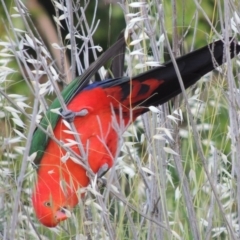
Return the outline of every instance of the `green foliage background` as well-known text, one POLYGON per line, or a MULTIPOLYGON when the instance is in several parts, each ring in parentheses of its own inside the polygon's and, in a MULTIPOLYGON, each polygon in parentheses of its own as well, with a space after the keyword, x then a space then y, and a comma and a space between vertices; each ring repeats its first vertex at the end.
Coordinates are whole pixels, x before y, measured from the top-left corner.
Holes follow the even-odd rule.
MULTIPOLYGON (((238 161, 234 148, 229 129, 231 127, 229 102, 227 97, 228 83, 225 76, 214 72, 209 74, 188 91, 189 102, 197 128, 204 155, 207 160, 207 165, 218 193, 218 199, 214 195, 208 181, 194 137, 184 100, 180 97, 173 100, 164 109, 168 114, 180 118, 172 113, 179 107, 183 113, 183 119, 176 124, 164 116, 166 121, 159 126, 170 127, 176 143, 170 144, 156 140, 152 137, 162 132, 157 130, 159 118, 155 113, 148 113, 144 121, 145 129, 140 119, 128 131, 128 135, 125 139, 127 143, 137 146, 131 149, 132 155, 121 152, 121 165, 117 171, 121 191, 127 203, 133 205, 136 209, 127 209, 125 204, 113 197, 109 197, 107 203, 110 213, 109 218, 114 227, 116 239, 158 239, 157 233, 161 232, 165 239, 194 239, 194 232, 190 225, 192 220, 188 213, 183 189, 185 185, 184 180, 177 170, 175 155, 168 152, 159 154, 158 150, 167 147, 179 151, 184 173, 189 185, 192 203, 195 211, 200 239, 237 239, 239 229, 238 216, 237 179, 233 162, 238 161), (164 220, 167 230, 161 228, 152 222, 141 217, 144 208, 144 204, 147 200, 141 169, 136 162, 132 161, 133 156, 140 159, 144 167, 148 166, 150 156, 155 168, 156 184, 155 189, 161 194, 158 200, 154 194, 152 201, 157 205, 161 203, 157 215, 155 211, 148 212, 151 218, 164 220), (217 200, 221 201, 224 211, 224 215, 217 204, 217 200), (149 142, 146 128, 146 124, 151 136, 149 142), (228 226, 225 218, 229 219, 232 225, 228 226), (147 150, 152 145, 152 156, 147 150), (234 236, 231 232, 231 226, 234 231, 234 236), (165 169, 160 168, 166 165, 165 169)), ((18 188, 18 179, 23 160, 23 155, 16 151, 16 147, 25 147, 26 140, 17 141, 15 129, 27 137, 30 122, 24 114, 18 113, 24 124, 23 128, 14 123, 11 113, 4 107, 13 105, 4 96, 0 96, 0 238, 10 239, 12 235, 16 239, 93 239, 98 236, 105 240, 110 238, 96 206, 96 196, 89 195, 74 211, 75 216, 55 230, 42 227, 35 218, 31 207, 30 194, 34 179, 34 171, 29 163, 24 179, 20 202, 18 206, 18 217, 16 231, 13 235, 10 231, 14 206, 14 202, 18 188), (87 210, 91 213, 91 224, 87 225, 87 210), (5 141, 15 138, 16 142, 9 144, 5 141)), ((177 40, 179 53, 183 54, 205 45, 213 39, 217 38, 203 14, 196 6, 193 0, 165 1, 161 2, 164 15, 165 28, 170 40, 177 40), (176 25, 173 26, 174 14, 172 8, 176 3, 176 25)), ((108 4, 100 0, 97 9, 97 18, 101 21, 94 37, 95 44, 102 46, 104 50, 115 41, 119 33, 125 26, 124 14, 119 4, 108 4)), ((6 66, 17 71, 8 76, 9 81, 0 83, 0 87, 7 95, 20 94, 27 97, 25 101, 29 106, 33 106, 34 98, 27 84, 28 79, 20 74, 17 63, 14 59, 6 66)), ((210 21, 221 35, 223 31, 221 24, 222 19, 220 8, 224 10, 224 2, 218 5, 217 1, 202 1, 201 6, 210 21)), ((158 2, 148 1, 150 21, 158 38, 162 30, 158 21, 158 2)), ((14 36, 2 4, 0 8, 2 24, 0 24, 0 40, 6 41, 6 36, 14 36)), ((96 2, 90 1, 86 13, 90 23, 96 2)), ((35 25, 41 13, 38 9, 33 9, 30 13, 35 25)), ((6 5, 10 14, 14 13, 15 1, 6 1, 6 5)), ((25 29, 23 21, 19 18, 11 19, 18 28, 25 29)), ((145 52, 151 53, 150 40, 145 40, 142 45, 145 52)), ((162 46, 161 59, 169 59, 168 50, 162 46)), ((234 77, 238 74, 239 65, 234 64, 234 77)), ((145 70, 132 68, 134 75, 145 70)), ((5 55, 0 55, 1 65, 6 59, 5 55)), ((54 95, 46 96, 48 102, 52 101, 54 95)), ((235 2, 233 9, 239 9, 239 3, 235 2)), ((32 113, 32 108, 25 108, 26 113, 32 113)), ((146 174, 148 181, 152 182, 151 175, 146 174)), ((146 27, 142 21, 137 27, 146 27)), ((105 196, 106 192, 103 187, 100 192, 105 196)), ((140 10, 129 8, 132 13, 140 10)), ((236 78, 236 91, 238 86, 238 79, 236 78)), ((41 1, 43 7, 46 1, 41 1)), ((81 1, 83 7, 86 1, 81 1)), ((235 109, 237 114, 240 109, 235 109)), ((128 1, 126 5, 132 2, 128 1)))

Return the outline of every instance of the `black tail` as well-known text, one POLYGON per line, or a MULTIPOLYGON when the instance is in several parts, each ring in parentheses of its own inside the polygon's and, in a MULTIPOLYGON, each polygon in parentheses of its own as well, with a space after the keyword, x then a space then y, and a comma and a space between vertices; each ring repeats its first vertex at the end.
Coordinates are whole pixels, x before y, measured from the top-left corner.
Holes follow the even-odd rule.
MULTIPOLYGON (((119 108, 119 103, 121 103, 123 109, 129 114, 129 109, 133 109, 135 107, 145 107, 143 108, 138 108, 133 111, 135 117, 144 112, 148 111, 148 107, 152 105, 156 106, 166 102, 181 92, 179 81, 174 67, 172 62, 167 62, 163 66, 155 68, 130 79, 126 77, 108 80, 98 83, 98 85, 104 88, 108 96, 112 98, 112 103, 117 113, 119 108)), ((224 49, 224 43, 220 40, 208 45, 202 48, 192 52, 177 59, 176 60, 185 88, 187 88, 192 85, 202 77, 202 76, 211 71, 225 62, 224 49)), ((240 46, 232 39, 230 39, 230 48, 229 48, 231 59, 240 52, 240 46)))
MULTIPOLYGON (((224 49, 224 43, 220 40, 209 44, 209 45, 176 59, 177 64, 184 84, 185 88, 187 88, 197 82, 202 76, 211 71, 225 62, 224 49)), ((153 93, 157 93, 148 100, 143 104, 144 106, 157 105, 161 104, 167 101, 181 92, 181 90, 177 76, 172 62, 168 62, 162 67, 158 67, 135 77, 133 80, 139 81, 143 83, 148 79, 153 78, 164 81, 159 86, 153 93)), ((237 55, 240 51, 240 46, 232 39, 229 40, 231 41, 230 48, 230 54, 231 58, 237 55)))

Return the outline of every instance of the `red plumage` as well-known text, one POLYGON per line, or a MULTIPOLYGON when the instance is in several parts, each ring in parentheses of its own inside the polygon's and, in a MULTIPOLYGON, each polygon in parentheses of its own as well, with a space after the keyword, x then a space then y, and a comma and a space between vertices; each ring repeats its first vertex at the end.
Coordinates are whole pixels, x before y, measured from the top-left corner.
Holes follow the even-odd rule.
MULTIPOLYGON (((68 110, 77 113, 86 110, 87 113, 83 116, 78 116, 74 118, 74 124, 78 135, 81 140, 86 156, 85 163, 89 164, 90 168, 94 173, 98 173, 104 165, 110 168, 113 164, 118 146, 120 132, 116 128, 116 120, 119 125, 124 123, 122 130, 131 122, 135 120, 137 116, 147 111, 149 106, 161 104, 167 101, 172 97, 177 95, 181 90, 175 70, 172 63, 168 62, 164 66, 153 69, 131 79, 126 77, 108 80, 90 85, 75 94, 67 106, 68 110)), ((66 209, 74 207, 78 202, 79 195, 77 194, 77 190, 82 187, 86 187, 90 182, 85 169, 77 160, 67 156, 65 150, 52 140, 50 140, 41 161, 38 172, 38 178, 33 197, 33 203, 37 216, 42 223, 49 227, 55 226, 61 221, 66 219, 66 209)), ((176 60, 183 81, 186 88, 193 84, 205 74, 223 63, 223 41, 217 41, 217 42, 186 55, 176 60)), ((75 134, 71 134, 61 118, 58 122, 54 130, 54 134, 56 138, 66 144, 75 141, 75 134)), ((230 48, 232 58, 240 51, 240 46, 232 42, 230 48)), ((80 156, 79 145, 77 143, 70 148, 80 156)))

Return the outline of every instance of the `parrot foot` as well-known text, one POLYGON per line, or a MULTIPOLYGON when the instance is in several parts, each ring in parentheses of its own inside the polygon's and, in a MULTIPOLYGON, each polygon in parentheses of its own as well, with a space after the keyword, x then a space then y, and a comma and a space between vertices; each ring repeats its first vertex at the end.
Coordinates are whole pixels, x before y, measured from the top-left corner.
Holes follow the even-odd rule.
POLYGON ((102 165, 99 169, 97 173, 97 177, 100 178, 109 170, 109 165, 106 163, 102 165))
POLYGON ((61 114, 62 118, 70 123, 72 123, 74 121, 75 117, 80 116, 78 117, 83 117, 87 115, 89 113, 87 109, 83 109, 78 112, 75 112, 70 110, 62 111, 61 114))

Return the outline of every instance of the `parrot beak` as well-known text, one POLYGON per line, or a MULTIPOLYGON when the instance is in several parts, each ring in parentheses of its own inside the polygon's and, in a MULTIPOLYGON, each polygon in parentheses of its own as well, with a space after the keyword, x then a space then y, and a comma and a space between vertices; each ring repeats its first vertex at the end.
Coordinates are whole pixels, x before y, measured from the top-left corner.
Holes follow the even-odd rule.
POLYGON ((69 218, 70 216, 71 218, 71 213, 67 208, 63 207, 59 209, 58 209, 55 215, 55 217, 58 222, 63 221, 69 218))

